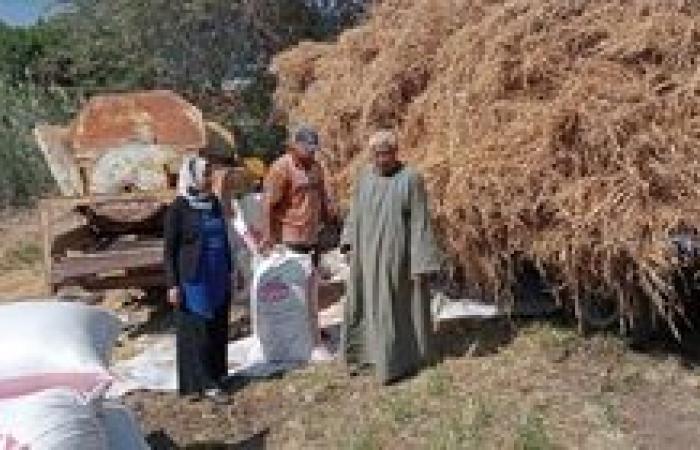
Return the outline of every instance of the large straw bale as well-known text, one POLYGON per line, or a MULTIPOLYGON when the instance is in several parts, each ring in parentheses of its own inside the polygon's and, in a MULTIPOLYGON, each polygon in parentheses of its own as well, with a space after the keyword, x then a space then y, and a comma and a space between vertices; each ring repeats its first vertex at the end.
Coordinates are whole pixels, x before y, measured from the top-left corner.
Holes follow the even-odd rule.
POLYGON ((292 121, 301 120, 319 126, 328 151, 326 155, 342 197, 347 199, 356 170, 367 161, 364 144, 371 131, 388 126, 398 130, 405 158, 425 172, 440 233, 455 262, 466 269, 466 276, 500 298, 509 298, 516 259, 532 261, 566 300, 584 293, 619 298, 627 308, 631 302, 652 301, 669 323, 681 310, 669 278, 676 263, 668 249, 668 235, 698 223, 700 124, 700 2, 685 0, 389 0, 379 3, 366 23, 341 35, 336 43, 305 43, 277 57, 273 68, 280 78, 276 101, 292 121))

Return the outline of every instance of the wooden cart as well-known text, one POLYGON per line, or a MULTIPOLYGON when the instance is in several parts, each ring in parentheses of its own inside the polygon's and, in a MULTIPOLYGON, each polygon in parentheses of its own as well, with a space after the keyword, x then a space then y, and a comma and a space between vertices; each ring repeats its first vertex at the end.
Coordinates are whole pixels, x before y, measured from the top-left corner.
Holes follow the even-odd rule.
POLYGON ((141 288, 147 291, 164 288, 162 226, 165 209, 174 196, 174 192, 110 196, 95 196, 79 198, 55 198, 42 201, 40 207, 41 226, 43 238, 45 279, 48 293, 56 295, 62 288, 77 287, 90 291, 113 289, 141 288))
POLYGON ((200 111, 172 91, 146 91, 131 93, 96 96, 85 105, 73 122, 66 126, 40 125, 34 130, 37 140, 62 196, 42 201, 40 206, 41 226, 43 237, 45 278, 48 293, 56 294, 65 288, 77 287, 87 291, 137 288, 147 291, 163 291, 165 287, 163 260, 163 223, 166 209, 174 197, 178 170, 184 155, 196 152, 208 156, 214 167, 214 188, 226 208, 233 193, 243 191, 260 175, 234 153, 234 136, 218 124, 204 121, 200 111), (114 177, 115 173, 129 175, 124 178, 114 177))

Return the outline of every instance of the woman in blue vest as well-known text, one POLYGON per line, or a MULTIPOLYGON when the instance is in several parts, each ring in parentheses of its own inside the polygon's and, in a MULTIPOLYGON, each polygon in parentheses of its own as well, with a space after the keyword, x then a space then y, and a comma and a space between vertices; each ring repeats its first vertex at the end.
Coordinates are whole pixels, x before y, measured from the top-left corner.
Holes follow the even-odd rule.
POLYGON ((202 157, 192 156, 184 159, 178 182, 178 195, 168 210, 165 221, 165 261, 169 303, 176 309, 177 334, 176 338, 178 383, 180 395, 205 396, 217 401, 222 399, 221 383, 227 374, 227 349, 230 306, 232 261, 224 209, 212 191, 212 175, 210 165, 202 157))

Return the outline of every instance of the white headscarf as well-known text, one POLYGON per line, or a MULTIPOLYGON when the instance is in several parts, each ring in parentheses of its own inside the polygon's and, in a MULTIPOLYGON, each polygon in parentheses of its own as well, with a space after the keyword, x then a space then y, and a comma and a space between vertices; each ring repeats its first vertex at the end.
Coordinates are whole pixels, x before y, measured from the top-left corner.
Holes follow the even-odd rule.
POLYGON ((204 158, 194 155, 189 155, 184 158, 179 174, 177 191, 179 195, 186 199, 192 208, 199 209, 210 209, 212 206, 211 197, 208 193, 204 193, 199 190, 204 178, 206 172, 207 162, 204 158))
POLYGON ((386 149, 398 149, 398 141, 396 135, 393 131, 385 129, 386 130, 380 130, 376 132, 370 137, 369 142, 369 147, 371 150, 386 149))

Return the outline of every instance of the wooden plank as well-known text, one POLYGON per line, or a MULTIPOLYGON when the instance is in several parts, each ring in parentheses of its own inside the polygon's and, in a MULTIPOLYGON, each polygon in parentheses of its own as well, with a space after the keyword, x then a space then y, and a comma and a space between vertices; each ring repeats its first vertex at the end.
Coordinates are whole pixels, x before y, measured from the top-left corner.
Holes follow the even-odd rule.
POLYGON ((44 281, 46 292, 49 295, 53 295, 55 290, 52 281, 52 253, 51 244, 52 240, 51 223, 51 213, 52 209, 50 205, 45 205, 40 208, 40 221, 43 249, 43 259, 44 281))
POLYGON ((168 202, 174 200, 176 193, 173 189, 166 191, 127 193, 116 195, 109 195, 95 194, 79 197, 58 197, 41 200, 40 205, 46 205, 59 206, 72 208, 79 206, 89 206, 96 203, 121 202, 138 202, 157 201, 168 202))
POLYGON ((87 290, 94 291, 120 289, 159 287, 165 287, 165 278, 164 273, 153 273, 141 275, 128 275, 102 278, 96 277, 89 277, 66 280, 61 284, 65 286, 76 285, 87 290))
POLYGON ((51 254, 55 257, 63 257, 67 252, 74 251, 88 251, 96 247, 97 241, 91 229, 88 225, 83 225, 69 230, 63 233, 54 234, 51 244, 51 254))
POLYGON ((154 238, 147 239, 123 240, 118 240, 108 247, 107 251, 123 251, 136 250, 144 248, 163 248, 163 243, 162 239, 154 238))
POLYGON ((163 251, 162 246, 142 249, 121 251, 109 251, 83 255, 67 258, 54 262, 53 269, 51 275, 52 283, 59 284, 65 280, 120 270, 136 269, 163 266, 163 251))

